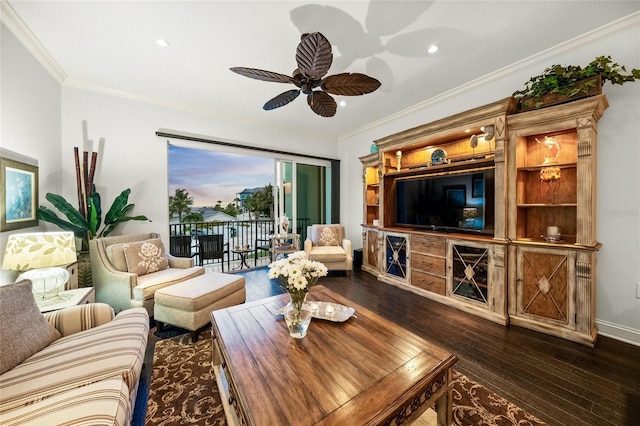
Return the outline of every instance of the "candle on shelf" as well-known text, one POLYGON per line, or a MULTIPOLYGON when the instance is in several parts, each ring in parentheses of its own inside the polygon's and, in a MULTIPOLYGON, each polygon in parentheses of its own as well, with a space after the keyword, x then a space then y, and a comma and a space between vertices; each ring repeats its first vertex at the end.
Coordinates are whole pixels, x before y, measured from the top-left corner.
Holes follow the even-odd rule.
POLYGON ((400 171, 401 169, 401 163, 402 153, 400 150, 396 152, 397 164, 397 171, 400 171))

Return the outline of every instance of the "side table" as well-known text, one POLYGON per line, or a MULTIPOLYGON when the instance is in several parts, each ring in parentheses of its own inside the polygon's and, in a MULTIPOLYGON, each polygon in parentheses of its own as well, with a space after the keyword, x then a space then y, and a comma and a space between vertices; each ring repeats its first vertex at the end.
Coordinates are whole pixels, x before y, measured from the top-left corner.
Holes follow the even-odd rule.
POLYGON ((67 282, 65 286, 65 290, 77 289, 78 287, 78 262, 76 261, 65 266, 70 275, 69 281, 67 282))
POLYGON ((279 256, 286 257, 286 255, 293 253, 300 250, 300 234, 276 234, 272 236, 272 245, 273 249, 272 254, 272 260, 277 260, 279 256))
POLYGON ((232 249, 231 252, 240 256, 240 263, 238 267, 234 268, 235 269, 242 269, 243 267, 250 268, 246 261, 247 256, 248 254, 252 249, 249 247, 243 247, 245 248, 232 249))
POLYGON ((84 288, 79 288, 70 290, 60 291, 58 296, 48 299, 43 299, 36 297, 36 302, 39 308, 42 313, 58 310, 68 307, 90 303, 95 303, 95 291, 93 287, 86 287, 84 288))

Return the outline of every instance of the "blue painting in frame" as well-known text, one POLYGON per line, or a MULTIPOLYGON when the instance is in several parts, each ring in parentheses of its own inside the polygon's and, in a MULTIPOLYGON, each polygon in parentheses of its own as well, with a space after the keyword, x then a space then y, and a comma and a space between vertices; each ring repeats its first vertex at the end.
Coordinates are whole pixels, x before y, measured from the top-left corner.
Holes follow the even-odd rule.
POLYGON ((0 174, 1 178, 0 193, 0 232, 37 226, 38 222, 37 216, 38 200, 38 167, 33 165, 1 157, 0 158, 0 174))

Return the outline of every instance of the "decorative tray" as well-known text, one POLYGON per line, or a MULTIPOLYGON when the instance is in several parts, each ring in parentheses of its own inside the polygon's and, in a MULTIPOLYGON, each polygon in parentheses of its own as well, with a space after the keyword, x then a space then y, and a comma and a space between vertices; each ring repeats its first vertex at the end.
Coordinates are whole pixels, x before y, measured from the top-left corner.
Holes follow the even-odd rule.
MULTIPOLYGON (((311 311, 313 318, 321 319, 336 322, 343 322, 352 317, 356 317, 354 308, 331 302, 310 301, 304 303, 303 307, 311 311)), ((291 302, 290 302, 278 310, 275 314, 283 315, 287 308, 291 302)))

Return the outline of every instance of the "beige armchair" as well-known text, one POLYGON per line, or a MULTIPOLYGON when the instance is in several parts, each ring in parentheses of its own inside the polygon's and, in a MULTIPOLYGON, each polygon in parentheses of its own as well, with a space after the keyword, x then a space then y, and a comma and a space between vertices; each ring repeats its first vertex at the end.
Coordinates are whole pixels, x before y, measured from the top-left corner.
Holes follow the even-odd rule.
POLYGON ((304 243, 304 249, 310 260, 318 261, 324 264, 330 271, 335 270, 346 271, 347 275, 350 275, 352 268, 352 246, 351 241, 345 238, 344 226, 337 224, 316 224, 311 226, 307 227, 307 238, 304 243))
POLYGON ((135 307, 144 307, 150 316, 153 316, 154 297, 155 291, 161 288, 187 280, 205 273, 204 267, 194 265, 194 259, 175 257, 166 252, 159 234, 153 233, 140 234, 97 238, 89 241, 93 284, 96 295, 96 301, 109 304, 116 312, 135 307))

